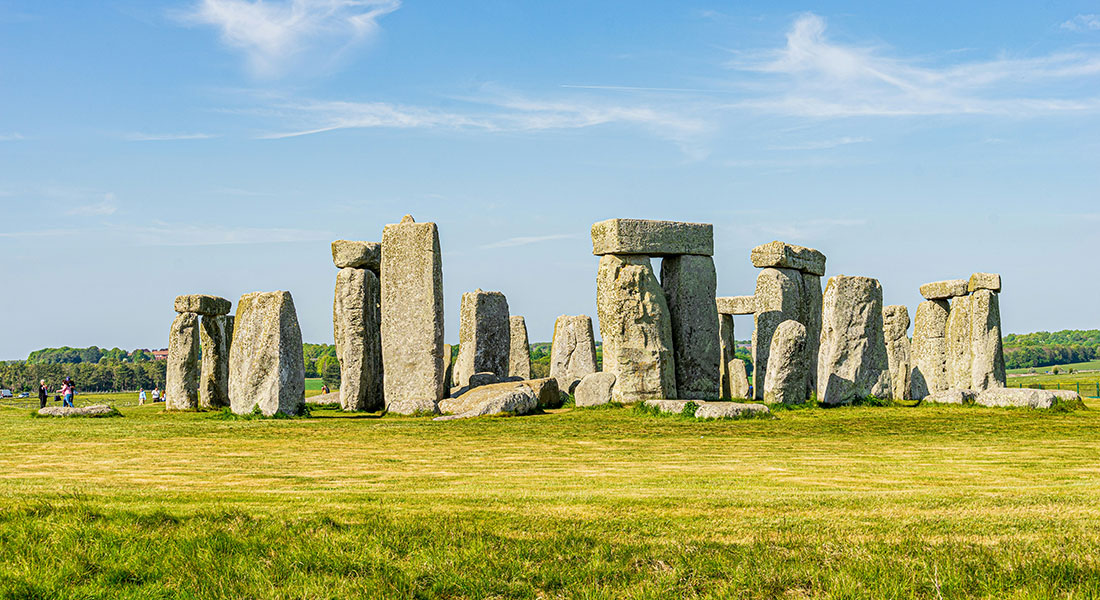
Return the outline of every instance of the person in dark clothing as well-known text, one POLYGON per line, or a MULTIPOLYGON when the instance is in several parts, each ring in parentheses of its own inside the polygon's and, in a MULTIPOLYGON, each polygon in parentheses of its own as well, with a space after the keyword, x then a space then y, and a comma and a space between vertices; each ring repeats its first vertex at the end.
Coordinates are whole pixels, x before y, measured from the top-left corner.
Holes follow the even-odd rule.
POLYGON ((45 408, 47 403, 48 395, 47 388, 45 380, 40 380, 40 385, 38 393, 40 404, 40 408, 45 408))

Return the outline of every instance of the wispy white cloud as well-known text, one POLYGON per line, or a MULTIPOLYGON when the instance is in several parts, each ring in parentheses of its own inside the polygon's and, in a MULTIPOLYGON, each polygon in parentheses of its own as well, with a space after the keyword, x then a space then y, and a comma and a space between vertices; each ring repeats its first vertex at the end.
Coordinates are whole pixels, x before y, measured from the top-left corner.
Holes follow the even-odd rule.
POLYGON ((106 216, 114 214, 118 209, 114 193, 107 193, 103 195, 101 200, 94 202, 77 206, 66 211, 65 215, 74 216, 106 216))
POLYGON ((760 222, 740 224, 735 229, 744 230, 746 234, 757 238, 762 234, 779 239, 795 241, 808 241, 821 239, 840 229, 847 229, 865 227, 869 224, 866 219, 818 218, 798 221, 768 222, 760 222))
POLYGON ((165 134, 138 132, 132 132, 122 136, 128 141, 135 141, 139 142, 148 141, 168 141, 191 140, 201 140, 219 137, 213 134, 201 133, 185 133, 165 134))
POLYGON ((1073 18, 1062 23, 1061 28, 1073 31, 1100 30, 1100 14, 1079 14, 1073 18))
POLYGON ((781 151, 792 150, 796 151, 803 150, 818 150, 829 149, 851 144, 866 143, 872 141, 871 138, 863 137, 854 137, 847 136, 833 139, 810 141, 786 145, 778 145, 772 146, 768 149, 781 151))
POLYGON ((224 44, 244 52, 254 73, 267 77, 280 75, 287 71, 295 60, 310 53, 319 60, 327 60, 342 53, 348 48, 376 34, 379 29, 378 19, 400 8, 400 0, 214 0, 200 0, 183 16, 184 21, 216 27, 224 44))
POLYGON ((11 133, 4 133, 0 134, 0 142, 15 141, 20 141, 26 139, 22 134, 15 132, 11 133))
POLYGON ((482 249, 490 249, 512 247, 520 246, 555 240, 575 238, 575 234, 554 234, 550 235, 522 237, 515 237, 509 238, 481 246, 482 249))
POLYGON ((19 239, 44 238, 78 235, 84 236, 93 235, 106 239, 121 240, 136 246, 191 246, 269 244, 325 241, 333 239, 333 232, 287 228, 258 228, 158 222, 150 225, 107 225, 95 227, 61 228, 0 232, 0 238, 19 239))

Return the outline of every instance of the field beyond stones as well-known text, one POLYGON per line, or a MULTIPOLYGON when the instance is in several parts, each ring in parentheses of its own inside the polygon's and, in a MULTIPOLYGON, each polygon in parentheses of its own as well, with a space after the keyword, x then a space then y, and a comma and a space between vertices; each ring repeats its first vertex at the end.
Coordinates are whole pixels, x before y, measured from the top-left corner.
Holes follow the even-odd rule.
POLYGON ((0 597, 27 598, 673 598, 677 597, 748 598, 1092 598, 1100 595, 1100 406, 1087 399, 1091 410, 1068 412, 950 407, 844 408, 779 411, 774 419, 710 422, 644 415, 629 408, 557 411, 533 416, 446 422, 315 410, 311 418, 287 420, 226 420, 216 413, 164 413, 163 406, 121 407, 124 417, 102 419, 34 419, 26 409, 0 408, 0 597))

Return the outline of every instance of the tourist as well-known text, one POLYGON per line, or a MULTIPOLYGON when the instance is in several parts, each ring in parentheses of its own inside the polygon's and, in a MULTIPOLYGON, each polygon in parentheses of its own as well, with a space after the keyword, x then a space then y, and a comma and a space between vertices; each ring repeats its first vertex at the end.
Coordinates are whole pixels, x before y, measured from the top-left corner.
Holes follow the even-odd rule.
POLYGON ((323 384, 321 389, 322 395, 326 395, 330 393, 330 390, 327 384, 323 384))
POLYGON ((40 402, 40 409, 46 407, 48 396, 46 382, 44 379, 40 381, 40 385, 38 393, 38 397, 40 402))
POLYGON ((66 377, 59 392, 62 397, 62 407, 73 407, 74 388, 70 379, 66 377))
POLYGON ((152 395, 152 400, 154 404, 160 400, 160 394, 159 387, 157 387, 153 390, 152 395))
POLYGON ((144 405, 144 404, 146 400, 146 393, 145 391, 142 387, 139 391, 139 405, 144 405))

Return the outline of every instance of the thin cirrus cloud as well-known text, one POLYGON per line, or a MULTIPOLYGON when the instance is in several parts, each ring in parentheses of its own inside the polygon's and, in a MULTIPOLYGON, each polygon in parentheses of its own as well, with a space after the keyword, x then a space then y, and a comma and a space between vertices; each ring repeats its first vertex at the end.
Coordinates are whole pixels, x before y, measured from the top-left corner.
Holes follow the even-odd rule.
POLYGON ((216 27, 223 43, 244 53, 252 72, 261 77, 274 77, 284 74, 298 61, 309 58, 312 65, 326 61, 376 34, 379 30, 378 19, 400 8, 400 0, 291 0, 277 1, 247 0, 199 0, 190 10, 178 16, 183 22, 216 27))
POLYGON ((217 137, 216 135, 204 133, 157 133, 134 132, 123 135, 123 139, 129 141, 141 142, 150 141, 175 141, 198 140, 211 139, 217 137))
POLYGON ((1100 30, 1100 14, 1080 14, 1069 20, 1062 23, 1060 27, 1067 30, 1074 31, 1085 31, 1090 30, 1095 31, 1100 30))
POLYGON ((846 136, 838 138, 825 140, 810 141, 787 145, 780 145, 772 146, 768 149, 774 150, 787 151, 816 150, 830 149, 853 144, 866 143, 872 141, 869 137, 856 137, 846 136))
POLYGON ((101 200, 94 202, 77 206, 71 209, 67 210, 65 214, 71 216, 108 216, 117 212, 118 207, 113 193, 106 193, 101 200))
POLYGON ((0 133, 0 142, 19 141, 26 139, 22 134, 18 133, 0 133))
POLYGON ((572 238, 577 237, 573 234, 551 234, 553 235, 517 237, 509 238, 481 246, 482 249, 491 249, 513 247, 528 245, 548 241, 572 238))

